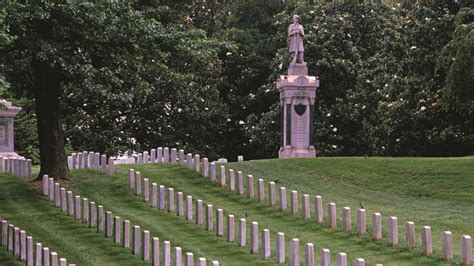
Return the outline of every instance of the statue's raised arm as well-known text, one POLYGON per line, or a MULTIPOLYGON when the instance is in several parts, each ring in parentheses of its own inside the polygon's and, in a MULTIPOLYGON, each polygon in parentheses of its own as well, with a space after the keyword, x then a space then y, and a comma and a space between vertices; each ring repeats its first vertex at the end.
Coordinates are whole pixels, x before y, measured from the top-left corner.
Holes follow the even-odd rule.
POLYGON ((289 52, 291 53, 292 59, 292 64, 297 63, 304 63, 304 48, 303 44, 304 34, 304 30, 303 25, 299 24, 300 18, 298 15, 294 15, 293 18, 293 24, 290 24, 288 28, 288 36, 290 39, 289 52))

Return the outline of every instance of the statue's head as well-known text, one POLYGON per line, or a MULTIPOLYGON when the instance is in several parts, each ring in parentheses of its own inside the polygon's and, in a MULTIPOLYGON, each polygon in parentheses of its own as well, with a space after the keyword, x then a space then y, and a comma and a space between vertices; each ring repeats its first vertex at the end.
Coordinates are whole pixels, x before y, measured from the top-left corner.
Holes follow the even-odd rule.
POLYGON ((293 16, 293 21, 294 23, 298 23, 300 20, 300 16, 296 15, 293 16))

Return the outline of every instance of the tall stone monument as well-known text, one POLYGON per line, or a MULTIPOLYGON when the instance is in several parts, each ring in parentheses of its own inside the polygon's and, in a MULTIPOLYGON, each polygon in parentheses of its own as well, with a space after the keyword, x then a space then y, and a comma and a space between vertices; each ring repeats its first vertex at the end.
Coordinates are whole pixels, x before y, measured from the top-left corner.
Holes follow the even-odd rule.
POLYGON ((304 31, 303 27, 299 22, 300 17, 296 15, 292 18, 294 23, 289 26, 288 31, 288 36, 290 40, 289 50, 292 56, 292 60, 288 69, 288 75, 281 75, 277 81, 277 87, 280 93, 281 125, 281 137, 279 154, 279 158, 289 158, 312 157, 316 157, 316 151, 312 143, 314 115, 314 105, 316 97, 316 91, 319 86, 319 81, 317 77, 308 75, 308 69, 304 59, 304 45, 303 47, 304 31))
POLYGON ((13 118, 20 112, 22 108, 20 107, 13 106, 11 102, 2 99, 0 102, 0 156, 7 157, 19 157, 19 155, 14 152, 14 127, 13 118))

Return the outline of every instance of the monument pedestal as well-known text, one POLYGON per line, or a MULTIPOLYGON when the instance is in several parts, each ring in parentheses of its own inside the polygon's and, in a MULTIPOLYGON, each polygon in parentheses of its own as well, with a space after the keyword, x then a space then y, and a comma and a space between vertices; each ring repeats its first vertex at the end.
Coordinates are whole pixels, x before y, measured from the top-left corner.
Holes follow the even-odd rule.
POLYGON ((5 100, 0 100, 1 104, 0 105, 0 156, 7 157, 21 157, 16 153, 14 151, 14 126, 13 119, 21 110, 21 108, 14 106, 9 102, 5 100))
POLYGON ((312 144, 313 140, 314 104, 316 97, 316 91, 319 86, 319 80, 314 76, 309 76, 306 63, 289 64, 288 75, 282 75, 277 81, 277 87, 280 93, 281 125, 281 138, 280 143, 279 158, 291 158, 316 157, 316 150, 312 144))

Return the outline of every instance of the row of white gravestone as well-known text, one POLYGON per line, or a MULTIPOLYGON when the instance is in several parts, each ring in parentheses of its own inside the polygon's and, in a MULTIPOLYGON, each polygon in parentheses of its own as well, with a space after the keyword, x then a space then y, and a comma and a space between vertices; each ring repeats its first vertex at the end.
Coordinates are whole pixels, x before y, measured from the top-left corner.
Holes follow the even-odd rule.
MULTIPOLYGON (((122 164, 163 163, 178 164, 200 172, 200 156, 196 154, 194 157, 191 153, 185 154, 184 149, 179 150, 175 148, 170 149, 167 147, 163 148, 159 147, 156 149, 151 149, 150 152, 146 151, 142 153, 138 153, 136 159, 127 157, 120 158, 110 157, 107 161, 107 156, 93 151, 88 152, 88 151, 73 153, 68 157, 68 165, 69 169, 94 169, 98 172, 112 176, 115 174, 115 164, 122 164)), ((243 156, 238 156, 238 162, 243 162, 243 156)), ((202 162, 208 162, 208 158, 204 158, 202 162)), ((219 159, 226 162, 226 159, 219 159)), ((205 169, 209 169, 208 165, 205 169)), ((30 170, 30 176, 31 174, 31 168, 30 170)))
MULTIPOLYGON (((237 177, 231 168, 228 175, 230 191, 243 195, 245 187, 247 191, 246 196, 253 199, 257 193, 257 201, 263 201, 267 198, 271 207, 276 206, 276 186, 275 182, 268 182, 268 196, 265 195, 265 187, 263 179, 257 179, 257 192, 255 192, 255 187, 253 175, 247 175, 245 186, 244 182, 244 177, 242 172, 238 170, 237 177)), ((225 166, 221 165, 217 171, 218 164, 214 162, 210 163, 207 158, 200 159, 200 155, 192 155, 189 152, 184 160, 184 151, 180 149, 180 164, 188 168, 197 172, 202 172, 203 176, 210 177, 211 182, 218 182, 223 187, 227 187, 227 178, 225 166)), ((421 232, 421 245, 422 253, 427 255, 432 253, 431 227, 427 226, 423 226, 421 232)), ((461 256, 463 263, 472 263, 472 256, 471 237, 467 235, 463 235, 461 241, 461 256)), ((451 232, 447 231, 442 233, 443 242, 442 247, 444 260, 448 261, 453 260, 453 249, 451 232)), ((388 241, 390 246, 398 245, 398 221, 397 217, 389 217, 389 234, 388 241)), ((374 213, 372 221, 373 229, 373 240, 382 240, 382 225, 380 213, 374 213)), ((412 250, 415 246, 415 231, 413 222, 406 222, 406 247, 412 250)), ((357 216, 357 230, 358 234, 365 234, 367 230, 366 213, 366 209, 359 209, 357 216)), ((314 201, 314 212, 318 223, 323 223, 323 205, 321 196, 315 196, 314 201)), ((342 213, 342 229, 346 231, 351 231, 352 227, 351 216, 351 211, 349 207, 344 207, 342 213)), ((336 203, 328 203, 328 226, 332 228, 337 228, 336 207, 336 203)), ((311 218, 311 209, 310 196, 306 194, 302 197, 302 207, 303 217, 307 219, 311 218)), ((298 203, 298 192, 292 190, 290 200, 290 212, 293 216, 298 214, 300 207, 298 203)), ((280 187, 280 210, 286 210, 287 206, 286 187, 280 187)))
MULTIPOLYGON (((57 252, 51 252, 48 247, 43 247, 42 243, 34 243, 32 236, 28 236, 26 232, 5 220, 1 220, 0 231, 1 241, 0 246, 5 246, 9 252, 22 261, 28 266, 39 265, 58 266, 66 266, 68 261, 64 258, 59 258, 57 252)), ((70 266, 75 264, 69 264, 70 266)))
MULTIPOLYGON (((132 157, 115 158, 115 164, 133 164, 137 163, 139 164, 148 163, 166 163, 183 165, 187 165, 189 156, 194 157, 191 153, 186 154, 184 150, 180 149, 164 147, 158 147, 158 148, 136 154, 136 158, 132 157)), ((80 168, 95 168, 93 167, 87 167, 89 161, 84 160, 84 161, 79 162, 79 157, 89 158, 89 153, 85 151, 81 153, 73 153, 68 160, 71 169, 80 168), (72 158, 76 155, 77 159, 72 158)), ((242 163, 244 160, 243 156, 238 156, 237 161, 242 163)), ((226 162, 226 159, 219 159, 226 162)))
MULTIPOLYGON (((150 207, 176 213, 177 216, 182 217, 189 221, 204 226, 207 231, 215 231, 217 236, 224 236, 225 231, 227 241, 232 242, 236 241, 235 232, 235 216, 231 214, 227 215, 227 223, 224 222, 224 209, 217 209, 215 214, 213 205, 207 204, 204 211, 204 205, 202 200, 197 200, 194 207, 193 197, 189 195, 185 197, 182 192, 175 193, 173 188, 165 189, 165 186, 152 183, 150 188, 149 179, 142 177, 140 172, 130 169, 129 172, 129 187, 135 195, 142 197, 144 202, 150 202, 150 207)), ((259 239, 261 239, 261 250, 263 259, 268 261, 271 257, 271 238, 269 229, 263 229, 259 238, 258 222, 252 221, 250 229, 250 252, 256 255, 259 251, 259 239)), ((285 263, 285 239, 283 231, 276 234, 276 246, 275 255, 277 263, 285 263)), ((246 219, 241 218, 238 227, 238 237, 237 241, 240 247, 247 246, 247 226, 246 219)), ((290 248, 290 257, 291 265, 299 265, 300 255, 299 248, 299 240, 293 239, 290 248)), ((308 242, 305 246, 305 265, 314 265, 314 245, 308 242)), ((347 265, 347 257, 343 252, 339 260, 337 265, 347 265)), ((321 257, 322 265, 329 265, 329 256, 328 254, 321 257)), ((365 260, 358 258, 356 265, 365 265, 365 260)), ((324 248, 324 254, 330 251, 324 248)))
MULTIPOLYGON (((139 225, 131 226, 131 222, 127 220, 122 221, 120 216, 113 216, 112 212, 104 211, 104 207, 78 195, 74 196, 72 192, 60 187, 60 183, 55 183, 54 179, 44 175, 42 187, 44 196, 48 197, 50 201, 54 203, 56 207, 60 208, 61 212, 65 213, 86 225, 101 234, 126 248, 131 249, 134 254, 141 257, 144 261, 150 262, 154 265, 161 265, 170 266, 173 260, 174 265, 183 265, 182 251, 180 247, 175 247, 173 257, 171 257, 171 248, 170 241, 164 241, 162 251, 160 251, 160 241, 158 237, 152 238, 148 230, 141 230, 139 225)), ((185 259, 186 265, 193 265, 193 253, 185 253, 185 259)), ((197 260, 197 265, 206 266, 206 260, 204 257, 197 260)), ((218 261, 212 261, 211 265, 219 265, 218 261)))
POLYGON ((6 157, 0 156, 0 172, 8 173, 12 173, 12 174, 30 179, 31 179, 32 173, 32 160, 30 159, 26 159, 23 157, 6 157))
MULTIPOLYGON (((210 177, 211 182, 218 182, 223 187, 227 186, 227 179, 225 166, 219 166, 219 180, 217 180, 218 176, 217 165, 215 162, 209 163, 207 158, 200 159, 200 155, 193 155, 189 153, 184 157, 184 150, 179 151, 178 157, 176 157, 176 149, 172 149, 170 156, 168 148, 157 148, 157 161, 168 162, 171 155, 171 162, 175 162, 187 167, 197 172, 202 172, 203 176, 210 177)), ((228 175, 229 179, 228 186, 232 192, 236 192, 240 195, 244 195, 244 186, 247 191, 246 195, 250 198, 255 198, 254 179, 252 175, 247 175, 245 187, 244 180, 243 173, 238 170, 237 177, 231 168, 228 175)), ((270 207, 276 206, 276 199, 275 182, 269 182, 268 186, 269 194, 266 198, 264 191, 264 179, 258 179, 257 184, 257 196, 258 202, 268 198, 270 207)), ((453 252, 451 232, 445 231, 443 234, 443 257, 448 261, 453 258, 453 252)), ((422 229, 422 250, 423 254, 432 254, 431 228, 424 226, 422 229)), ((462 235, 461 245, 462 249, 461 253, 462 261, 472 262, 472 249, 470 243, 470 236, 462 235)), ((389 218, 389 245, 393 246, 398 244, 398 226, 396 217, 389 218)), ((373 240, 382 240, 381 213, 373 213, 373 240)), ((359 209, 357 217, 357 230, 360 235, 366 233, 366 213, 364 209, 359 209)), ((407 248, 414 248, 415 244, 415 235, 413 222, 407 222, 406 231, 407 248)), ((337 227, 336 210, 336 204, 331 202, 328 206, 328 223, 329 227, 333 228, 337 227)), ((315 195, 314 204, 316 219, 319 223, 323 223, 322 197, 315 195)), ((349 207, 344 207, 342 217, 342 228, 347 231, 352 230, 351 216, 349 207)), ((302 205, 303 217, 309 219, 311 216, 310 195, 304 194, 302 200, 302 205)), ((298 214, 299 207, 298 202, 298 191, 292 191, 290 201, 290 213, 294 215, 298 214)), ((286 188, 280 186, 280 210, 287 210, 286 188)), ((148 153, 144 152, 146 161, 139 161, 140 163, 153 162, 156 160, 148 160, 148 153)), ((153 148, 150 154, 154 154, 153 148)))
MULTIPOLYGON (((195 160, 193 164, 202 164, 202 174, 206 177, 210 176, 210 182, 218 182, 222 188, 229 186, 230 191, 242 195, 246 194, 247 198, 254 198, 257 193, 257 200, 261 202, 267 199, 270 207, 276 207, 276 186, 275 182, 268 182, 268 195, 265 194, 265 187, 263 179, 257 179, 257 190, 255 191, 254 177, 248 174, 244 183, 244 174, 239 170, 236 175, 233 169, 228 170, 228 184, 225 166, 221 165, 218 172, 217 170, 218 163, 209 163, 205 157, 202 162, 195 160)), ((301 203, 302 216, 306 219, 311 219, 311 210, 314 209, 315 216, 318 223, 323 223, 323 205, 321 196, 314 196, 314 206, 312 209, 309 194, 304 194, 301 203)), ((461 257, 462 263, 466 265, 472 264, 472 243, 470 235, 462 235, 460 243, 461 257)), ((453 260, 453 253, 452 234, 449 230, 442 233, 442 246, 443 258, 447 261, 453 260)), ((428 226, 423 226, 421 232, 421 245, 422 253, 428 255, 432 253, 432 241, 431 228, 428 226)), ((389 217, 389 234, 388 241, 390 246, 398 245, 398 221, 397 217, 389 217)), ((382 240, 382 217, 380 213, 374 213, 372 221, 373 235, 373 240, 382 240)), ((406 249, 412 249, 415 247, 415 234, 414 223, 410 221, 406 223, 406 249)), ((359 209, 357 215, 357 232, 361 235, 366 233, 366 209, 359 209)), ((351 216, 351 212, 349 207, 343 207, 341 228, 346 231, 351 231, 352 227, 351 216)), ((336 207, 336 203, 328 203, 328 226, 331 228, 337 228, 336 207)), ((291 191, 290 202, 290 213, 293 215, 298 215, 300 208, 297 191, 291 191)), ((280 203, 279 209, 283 211, 287 210, 287 196, 285 187, 279 187, 280 203)), ((198 168, 194 167, 195 171, 199 172, 198 168)))
POLYGON ((110 156, 107 161, 107 156, 103 154, 98 153, 91 151, 92 152, 83 151, 85 152, 73 153, 68 158, 68 165, 69 169, 94 169, 98 172, 112 176, 115 174, 115 158, 110 156))
MULTIPOLYGON (((246 195, 250 198, 254 198, 256 193, 258 201, 263 201, 267 198, 271 207, 276 206, 276 186, 275 182, 269 182, 268 185, 269 194, 266 198, 264 191, 264 179, 257 179, 257 193, 254 188, 254 179, 252 175, 247 175, 245 187, 244 180, 243 173, 238 170, 237 177, 231 168, 228 175, 229 180, 228 185, 232 192, 236 192, 240 195, 244 195, 244 186, 247 191, 246 195)), ((221 165, 217 171, 218 164, 214 162, 209 164, 207 157, 200 160, 200 155, 193 155, 189 153, 184 158, 184 151, 180 150, 179 164, 197 172, 202 172, 203 176, 210 177, 211 182, 218 182, 223 187, 227 186, 227 179, 225 166, 221 165)), ((442 247, 444 260, 448 261, 453 259, 453 249, 451 232, 447 231, 442 233, 443 243, 442 247)), ((422 253, 427 255, 432 253, 432 249, 431 228, 425 225, 422 229, 421 247, 422 253)), ((472 248, 470 242, 470 236, 464 234, 461 238, 461 257, 463 262, 472 263, 472 248)), ((398 219, 395 217, 389 217, 389 236, 388 241, 390 246, 398 245, 398 219)), ((382 240, 382 225, 380 213, 374 213, 372 221, 373 223, 373 240, 382 240)), ((415 233, 413 222, 407 222, 406 227, 406 247, 412 250, 415 246, 415 233)), ((359 209, 357 216, 357 228, 358 234, 366 234, 366 213, 365 209, 359 209)), ((342 230, 349 231, 352 229, 351 212, 349 207, 344 207, 342 214, 342 230)), ((314 201, 314 207, 317 223, 323 223, 323 205, 321 196, 315 196, 314 201)), ((336 209, 336 204, 331 202, 328 206, 328 226, 332 228, 337 228, 336 209)), ((309 219, 311 215, 310 196, 306 194, 302 196, 301 207, 304 218, 309 219)), ((290 214, 297 215, 299 211, 298 196, 298 191, 292 191, 290 199, 290 214)), ((280 187, 280 210, 287 210, 286 187, 280 187)))
MULTIPOLYGON (((300 255, 299 257, 300 249, 300 242, 298 238, 293 238, 290 242, 290 265, 295 266, 300 265, 300 255)), ((304 265, 314 266, 315 253, 314 252, 314 243, 307 243, 304 247, 304 253, 305 255, 304 260, 304 265)), ((320 266, 331 266, 331 253, 329 249, 321 249, 320 254, 320 266)), ((346 253, 341 252, 336 254, 336 266, 348 266, 348 258, 346 253)), ((354 266, 364 266, 367 264, 363 258, 354 258, 354 266)), ((277 236, 277 241, 284 241, 284 236, 277 236)), ((277 242, 277 248, 282 246, 282 244, 277 242)), ((277 261, 278 259, 278 253, 277 255, 277 261)))
POLYGON ((168 163, 175 164, 179 163, 184 164, 184 150, 180 149, 179 151, 175 148, 169 149, 168 147, 162 148, 164 147, 159 147, 149 151, 145 151, 142 153, 138 153, 133 163, 139 163, 137 164, 148 163, 168 163))

